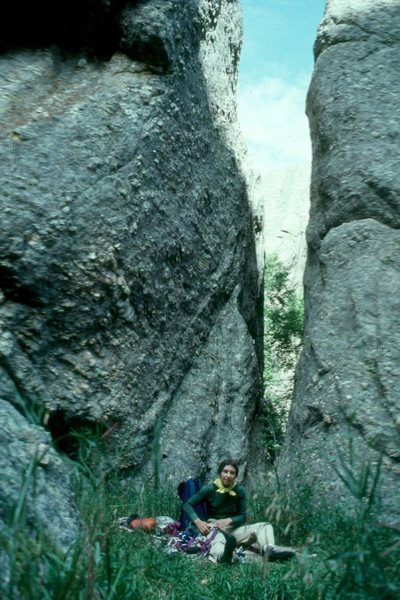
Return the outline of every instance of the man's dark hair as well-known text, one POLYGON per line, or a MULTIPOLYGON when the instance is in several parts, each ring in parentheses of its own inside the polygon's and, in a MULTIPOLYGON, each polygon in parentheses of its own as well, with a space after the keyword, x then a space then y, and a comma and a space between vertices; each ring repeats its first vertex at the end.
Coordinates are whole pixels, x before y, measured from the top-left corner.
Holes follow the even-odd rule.
POLYGON ((239 466, 237 462, 235 460, 231 459, 226 459, 219 464, 218 469, 218 475, 220 475, 223 469, 228 465, 233 466, 236 472, 236 477, 238 476, 239 472, 239 466))

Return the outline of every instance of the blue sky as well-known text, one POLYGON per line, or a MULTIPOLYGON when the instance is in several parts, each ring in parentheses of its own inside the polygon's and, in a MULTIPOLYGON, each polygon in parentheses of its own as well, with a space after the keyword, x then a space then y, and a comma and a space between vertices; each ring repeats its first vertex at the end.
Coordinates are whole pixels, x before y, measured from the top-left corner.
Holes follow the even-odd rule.
POLYGON ((313 65, 313 55, 312 50, 318 25, 322 18, 326 0, 242 0, 244 23, 244 36, 239 75, 238 98, 238 115, 251 159, 257 169, 263 171, 286 165, 296 164, 310 159, 310 146, 307 120, 304 113, 306 92, 310 81, 313 65))

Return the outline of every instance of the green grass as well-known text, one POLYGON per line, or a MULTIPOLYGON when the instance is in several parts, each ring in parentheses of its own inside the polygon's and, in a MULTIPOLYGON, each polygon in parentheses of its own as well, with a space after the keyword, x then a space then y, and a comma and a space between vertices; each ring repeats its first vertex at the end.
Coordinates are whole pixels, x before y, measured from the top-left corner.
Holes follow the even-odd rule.
POLYGON ((400 594, 400 532, 396 527, 377 525, 365 511, 364 498, 359 498, 363 508, 349 516, 336 511, 313 512, 307 504, 307 490, 299 491, 297 506, 293 507, 283 498, 265 496, 262 491, 250 496, 252 521, 268 520, 274 523, 278 542, 302 547, 300 558, 283 563, 246 564, 221 567, 201 558, 190 558, 180 553, 169 557, 150 535, 140 531, 132 533, 118 529, 115 524, 116 518, 135 512, 143 516, 166 515, 178 518, 180 506, 174 489, 147 487, 137 490, 115 478, 106 478, 86 467, 84 475, 79 475, 76 484, 82 518, 81 537, 66 555, 62 555, 48 540, 28 532, 23 521, 23 512, 19 513, 19 521, 11 521, 7 536, 4 531, 0 538, 3 552, 9 555, 12 565, 12 581, 3 585, 1 597, 7 599, 49 600, 136 599, 230 599, 302 600, 315 599, 394 600, 400 594))

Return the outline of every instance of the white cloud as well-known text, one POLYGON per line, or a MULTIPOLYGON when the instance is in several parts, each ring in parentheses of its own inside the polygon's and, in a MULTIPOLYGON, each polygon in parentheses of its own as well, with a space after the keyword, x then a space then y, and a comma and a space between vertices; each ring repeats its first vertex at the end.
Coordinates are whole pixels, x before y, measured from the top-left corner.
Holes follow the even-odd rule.
POLYGON ((293 82, 289 82, 279 77, 266 77, 259 82, 239 87, 238 94, 238 115, 242 130, 249 152, 250 159, 256 169, 261 171, 270 170, 280 166, 293 164, 311 160, 311 146, 309 138, 308 122, 305 113, 305 100, 310 78, 303 78, 293 82))

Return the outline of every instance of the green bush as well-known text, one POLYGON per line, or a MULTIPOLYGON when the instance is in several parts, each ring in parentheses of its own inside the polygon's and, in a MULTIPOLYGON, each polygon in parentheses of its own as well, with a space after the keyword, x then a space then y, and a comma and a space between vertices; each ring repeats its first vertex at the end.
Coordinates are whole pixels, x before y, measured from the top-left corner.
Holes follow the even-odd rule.
POLYGON ((279 352, 279 365, 293 366, 296 358, 292 354, 297 353, 302 344, 304 313, 303 301, 298 293, 290 283, 289 272, 276 255, 266 256, 264 276, 265 294, 265 306, 264 321, 266 334, 265 339, 268 344, 268 352, 279 352))
POLYGON ((264 275, 264 385, 265 389, 264 402, 264 420, 265 444, 268 460, 273 461, 282 443, 289 404, 293 389, 293 378, 285 381, 285 375, 293 372, 302 344, 303 336, 304 306, 302 298, 289 282, 289 272, 276 255, 266 256, 264 275))

